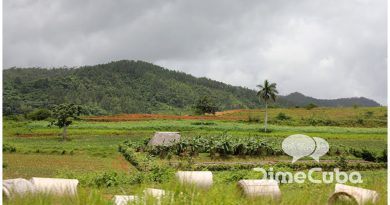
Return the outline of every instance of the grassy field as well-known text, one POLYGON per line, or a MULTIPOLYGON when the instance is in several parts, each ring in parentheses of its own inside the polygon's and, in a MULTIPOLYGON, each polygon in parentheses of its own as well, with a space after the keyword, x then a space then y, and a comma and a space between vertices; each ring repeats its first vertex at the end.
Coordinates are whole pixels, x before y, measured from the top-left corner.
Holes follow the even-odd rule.
MULTIPOLYGON (((267 200, 248 199, 238 191, 236 184, 239 179, 259 177, 248 168, 213 171, 215 184, 209 191, 195 190, 179 186, 172 177, 176 168, 154 169, 143 173, 126 160, 118 150, 118 146, 125 141, 142 142, 150 138, 155 131, 180 131, 183 139, 199 136, 207 138, 214 136, 228 135, 234 138, 255 138, 271 144, 276 149, 280 149, 282 140, 292 134, 303 134, 325 138, 329 143, 331 148, 366 150, 378 157, 387 147, 387 108, 379 108, 344 108, 284 109, 278 108, 270 109, 271 121, 270 132, 264 133, 262 127, 259 110, 242 110, 219 113, 212 119, 138 119, 134 121, 95 121, 83 120, 74 122, 68 129, 70 141, 61 141, 61 130, 54 127, 48 127, 49 121, 16 121, 7 119, 3 120, 3 142, 16 150, 3 150, 3 178, 58 177, 73 177, 80 180, 80 198, 59 200, 48 196, 31 197, 27 199, 16 199, 6 202, 6 204, 25 204, 28 199, 30 204, 50 204, 54 203, 65 204, 109 204, 113 194, 138 194, 146 187, 164 188, 175 193, 175 204, 269 204, 267 200), (290 119, 277 120, 278 113, 285 113, 290 119), (309 118, 317 120, 318 124, 312 124, 309 118), (182 190, 186 197, 178 197, 182 190), (238 117, 239 119, 226 119, 230 116, 238 117), (226 118, 218 119, 221 115, 226 118), (332 123, 324 125, 327 121, 332 123)), ((334 185, 304 183, 306 184, 282 184, 281 189, 283 194, 281 204, 324 204, 334 189, 334 185)), ((265 156, 249 156, 243 157, 235 156, 211 158, 206 152, 190 159, 174 156, 170 160, 154 157, 156 164, 167 164, 173 161, 194 164, 207 162, 233 164, 241 162, 271 164, 280 162, 289 163, 290 157, 285 155, 265 156)), ((381 194, 380 204, 387 204, 386 169, 381 168, 369 169, 365 168, 362 172, 364 183, 358 186, 376 190, 381 194)), ((378 164, 374 162, 367 162, 356 156, 348 155, 349 164, 355 161, 364 164, 378 164)), ((336 162, 340 156, 327 155, 320 158, 327 162, 336 162)), ((311 157, 302 159, 312 164, 311 157)), ((286 170, 291 168, 282 166, 286 170)))

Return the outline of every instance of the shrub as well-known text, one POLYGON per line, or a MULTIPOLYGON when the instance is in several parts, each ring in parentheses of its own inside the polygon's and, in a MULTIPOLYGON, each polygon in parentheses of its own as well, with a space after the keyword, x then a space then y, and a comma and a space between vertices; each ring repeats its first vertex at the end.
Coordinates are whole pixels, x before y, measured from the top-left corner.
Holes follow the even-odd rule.
POLYGON ((362 125, 364 124, 364 120, 362 118, 358 118, 356 121, 357 124, 362 125))
POLYGON ((36 121, 43 120, 44 120, 50 117, 52 113, 47 109, 37 109, 27 114, 27 118, 33 120, 38 120, 36 121))
POLYGON ((117 173, 115 172, 104 172, 103 174, 99 175, 96 176, 94 180, 94 184, 98 187, 108 187, 117 186, 119 183, 119 178, 117 173))
POLYGON ((342 155, 342 156, 337 157, 336 166, 337 167, 341 169, 342 170, 346 170, 348 166, 348 163, 345 156, 342 155))
POLYGON ((319 107, 317 105, 313 103, 310 103, 304 107, 309 110, 310 110, 314 108, 319 107))
POLYGON ((377 159, 378 162, 383 162, 387 163, 387 149, 384 149, 382 153, 381 152, 381 157, 380 155, 377 159))
POLYGON ((375 155, 371 152, 365 149, 363 149, 361 153, 361 156, 363 160, 368 161, 375 162, 376 160, 375 155))
POLYGON ((287 120, 291 119, 291 117, 282 112, 280 112, 276 117, 277 120, 287 120))
POLYGON ((371 118, 373 116, 374 112, 370 111, 367 111, 365 114, 366 119, 367 118, 371 118))
POLYGON ((201 121, 199 122, 194 122, 190 124, 193 125, 207 125, 205 126, 211 125, 215 125, 217 124, 213 122, 201 121))
POLYGON ((146 180, 150 182, 155 182, 160 183, 165 182, 170 180, 174 175, 175 170, 173 168, 166 166, 159 166, 155 165, 147 172, 146 176, 146 180))
POLYGON ((196 114, 204 114, 206 113, 215 114, 215 112, 219 109, 216 103, 211 100, 206 96, 205 96, 198 99, 193 107, 195 111, 196 114))
POLYGON ((256 123, 260 122, 260 117, 252 115, 248 115, 248 122, 254 122, 256 123))
POLYGON ((16 152, 16 147, 8 144, 3 144, 3 152, 16 152))

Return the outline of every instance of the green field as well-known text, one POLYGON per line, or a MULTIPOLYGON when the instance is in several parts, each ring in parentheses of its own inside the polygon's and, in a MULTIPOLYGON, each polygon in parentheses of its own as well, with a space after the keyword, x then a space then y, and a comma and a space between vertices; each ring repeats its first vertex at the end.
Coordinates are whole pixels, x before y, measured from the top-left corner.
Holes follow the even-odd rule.
MULTIPOLYGON (((108 204, 114 194, 132 194, 139 193, 146 187, 164 188, 175 193, 175 204, 270 204, 267 200, 249 199, 241 195, 236 186, 238 180, 260 177, 257 173, 251 171, 250 166, 234 167, 237 163, 246 163, 250 165, 275 166, 282 170, 296 169, 287 166, 291 157, 284 155, 238 156, 221 156, 211 157, 207 152, 191 157, 173 156, 169 158, 158 156, 151 157, 150 165, 161 165, 159 169, 153 168, 143 171, 128 161, 118 150, 118 146, 125 141, 141 143, 153 136, 155 131, 180 131, 183 139, 191 139, 197 136, 204 138, 225 135, 235 139, 257 139, 269 144, 272 149, 280 149, 282 140, 292 134, 304 134, 314 137, 322 137, 329 142, 331 150, 341 150, 348 161, 347 171, 361 170, 364 183, 358 186, 378 191, 381 195, 379 204, 387 204, 387 177, 386 164, 378 161, 370 162, 349 153, 348 150, 366 150, 378 159, 387 147, 387 127, 383 126, 387 109, 383 108, 354 108, 318 108, 311 110, 295 109, 270 109, 271 118, 282 112, 292 117, 289 122, 273 123, 269 127, 271 132, 264 133, 260 122, 241 120, 160 120, 113 122, 76 121, 68 128, 70 141, 61 141, 61 130, 54 127, 48 127, 49 121, 32 121, 3 119, 3 143, 16 150, 3 150, 3 178, 58 177, 78 178, 80 182, 80 194, 78 199, 62 199, 60 204, 108 204), (214 176, 214 185, 209 191, 193 190, 187 187, 180 187, 173 178, 175 169, 212 169, 214 176), (304 124, 299 115, 312 116, 319 120, 322 111, 325 118, 337 122, 340 126, 325 126, 304 124), (368 124, 346 126, 351 120, 353 116, 361 116, 368 124), (202 166, 202 163, 212 163, 214 167, 202 166), (186 197, 178 196, 181 191, 186 197), (381 121, 376 127, 375 120, 381 121), (368 111, 374 113, 365 116, 368 111)), ((281 204, 325 204, 327 199, 334 190, 334 184, 293 184, 281 184, 282 196, 281 204)), ((58 199, 47 196, 29 198, 31 204, 46 204, 57 203, 58 199)), ((342 154, 329 154, 322 157, 320 165, 336 163, 342 154)), ((247 118, 251 115, 261 115, 256 112, 243 111, 225 114, 247 118)), ((25 199, 6 200, 6 204, 23 204, 25 199)), ((314 161, 305 157, 302 162, 313 165, 314 161)), ((151 155, 146 151, 136 153, 143 156, 151 155)), ((304 167, 296 167, 300 170, 307 171, 304 167)))

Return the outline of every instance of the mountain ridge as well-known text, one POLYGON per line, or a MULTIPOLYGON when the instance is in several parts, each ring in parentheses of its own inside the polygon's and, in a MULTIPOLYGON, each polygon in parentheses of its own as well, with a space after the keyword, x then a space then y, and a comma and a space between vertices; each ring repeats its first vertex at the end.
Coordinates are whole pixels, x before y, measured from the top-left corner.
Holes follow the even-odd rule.
MULTIPOLYGON (((204 77, 195 77, 189 74, 179 71, 170 70, 157 65, 142 61, 121 60, 108 63, 89 66, 83 66, 76 68, 57 68, 53 69, 39 68, 12 68, 3 70, 3 114, 23 114, 37 108, 50 108, 55 105, 66 102, 84 105, 89 109, 90 114, 150 113, 169 112, 174 113, 189 112, 197 99, 203 96, 208 96, 219 105, 221 110, 234 109, 248 109, 257 108, 263 105, 256 96, 256 91, 242 86, 234 86, 204 77)), ((279 96, 277 102, 271 105, 284 107, 301 106, 313 103, 319 106, 336 107, 343 107, 356 105, 361 106, 380 106, 380 104, 367 98, 347 98, 327 100, 313 98, 297 92, 284 96, 279 96)))

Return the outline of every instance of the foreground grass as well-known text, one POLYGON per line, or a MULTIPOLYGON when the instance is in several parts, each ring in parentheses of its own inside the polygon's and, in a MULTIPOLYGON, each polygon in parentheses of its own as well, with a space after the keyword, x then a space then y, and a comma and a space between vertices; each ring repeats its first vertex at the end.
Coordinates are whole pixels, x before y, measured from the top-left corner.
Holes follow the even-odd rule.
MULTIPOLYGON (((79 188, 79 195, 75 198, 61 198, 49 196, 30 196, 26 198, 15 198, 10 200, 6 200, 4 204, 89 204, 112 204, 111 198, 115 194, 119 194, 143 196, 143 189, 150 187, 164 189, 171 194, 161 200, 161 204, 246 204, 271 204, 292 205, 299 204, 303 205, 308 204, 313 205, 322 204, 326 204, 328 198, 334 191, 334 184, 314 184, 310 183, 296 184, 280 184, 282 196, 280 201, 274 201, 266 197, 249 198, 245 197, 241 191, 237 187, 236 181, 231 182, 227 182, 226 179, 232 176, 227 173, 222 172, 216 173, 214 178, 215 182, 213 186, 208 190, 201 190, 180 185, 173 181, 160 184, 146 184, 130 187, 123 187, 115 189, 99 189, 79 188), (109 195, 107 191, 111 192, 109 195)), ((381 195, 378 204, 387 204, 387 190, 385 181, 387 181, 387 172, 384 170, 378 170, 376 171, 370 171, 362 172, 364 183, 357 186, 378 191, 381 195)), ((157 202, 151 198, 147 198, 145 204, 155 204, 157 202)), ((227 180, 235 180, 234 177, 227 180)), ((140 204, 145 203, 141 199, 140 204)))
MULTIPOLYGON (((117 183, 113 185, 97 187, 93 185, 93 180, 96 173, 117 172, 132 179, 137 172, 118 152, 118 145, 126 140, 144 140, 152 136, 155 131, 180 131, 183 137, 219 135, 223 133, 237 137, 256 137, 279 145, 283 139, 289 135, 297 133, 326 138, 331 146, 344 146, 359 149, 364 148, 378 153, 387 147, 387 128, 373 126, 369 128, 360 127, 314 126, 300 126, 270 125, 271 133, 264 133, 259 129, 263 126, 259 123, 250 123, 242 121, 230 121, 210 120, 205 124, 198 120, 158 120, 127 122, 98 122, 76 121, 69 129, 70 141, 60 141, 61 129, 46 126, 50 123, 43 121, 35 122, 27 121, 20 122, 5 120, 3 130, 3 142, 16 147, 16 152, 10 153, 4 153, 3 178, 31 177, 35 176, 44 177, 60 177, 71 176, 92 179, 91 183, 86 184, 80 183, 78 198, 61 198, 49 196, 32 196, 7 200, 4 204, 112 204, 111 197, 116 194, 132 194, 141 195, 145 187, 163 188, 174 193, 173 198, 164 198, 161 204, 271 204, 276 203, 263 198, 249 199, 242 195, 236 184, 238 180, 244 178, 253 179, 255 175, 249 174, 248 170, 223 171, 213 172, 215 185, 208 191, 193 189, 176 184, 173 180, 154 182, 117 183)), ((326 200, 334 190, 334 184, 287 184, 281 185, 282 197, 280 204, 326 204, 326 200)), ((386 170, 374 170, 370 171, 362 171, 364 182, 358 186, 378 191, 381 195, 379 204, 387 204, 387 174, 386 170)), ((288 156, 269 157, 258 157, 217 159, 221 161, 235 162, 242 161, 291 160, 288 156)), ((327 111, 329 115, 337 115, 337 120, 342 120, 347 114, 350 121, 353 117, 356 110, 347 110, 348 114, 338 113, 334 111, 327 111)), ((382 120, 385 108, 378 108, 371 117, 375 120, 382 120)), ((201 155, 196 160, 200 162, 210 161, 209 156, 201 155)), ((293 111, 298 116, 299 112, 310 112, 301 109, 293 111)), ((358 108, 362 115, 372 110, 365 110, 358 108)), ((154 204, 149 199, 146 204, 154 204)), ((116 179, 107 178, 109 182, 116 179)), ((320 159, 328 159, 327 155, 320 159)), ((278 110, 274 109, 276 115, 278 110)))

